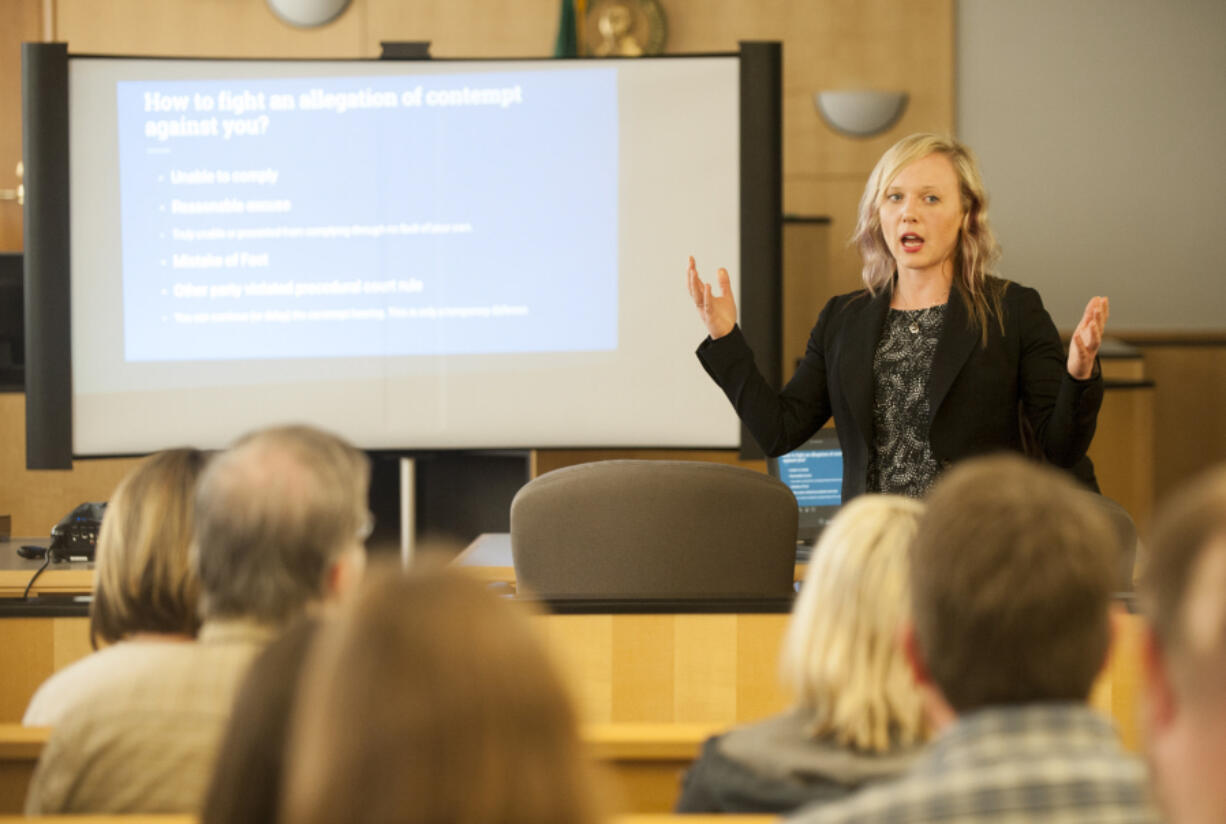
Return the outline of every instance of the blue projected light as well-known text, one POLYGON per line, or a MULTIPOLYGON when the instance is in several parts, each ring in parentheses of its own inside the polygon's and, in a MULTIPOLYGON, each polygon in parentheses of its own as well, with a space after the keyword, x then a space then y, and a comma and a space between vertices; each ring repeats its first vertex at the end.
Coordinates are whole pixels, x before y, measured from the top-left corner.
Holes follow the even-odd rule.
POLYGON ((802 512, 815 508, 840 506, 843 465, 842 452, 837 449, 825 450, 799 450, 778 459, 779 478, 789 487, 795 496, 802 512))
POLYGON ((535 71, 448 74, 121 82, 117 84, 122 228, 124 353, 130 362, 612 351, 618 347, 618 91, 616 70, 606 67, 558 73, 535 71))

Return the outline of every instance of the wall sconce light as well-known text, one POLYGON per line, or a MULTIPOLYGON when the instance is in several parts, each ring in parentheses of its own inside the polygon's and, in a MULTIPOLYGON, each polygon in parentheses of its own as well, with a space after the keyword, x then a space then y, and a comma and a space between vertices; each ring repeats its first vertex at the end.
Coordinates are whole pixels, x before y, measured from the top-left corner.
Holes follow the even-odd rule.
POLYGON ((836 131, 854 137, 870 137, 884 132, 896 123, 905 110, 909 96, 904 92, 870 91, 821 91, 814 95, 816 107, 827 124, 836 131))
POLYGON ((350 0, 266 0, 267 4, 277 17, 285 22, 297 27, 315 27, 330 22, 341 14, 349 4, 350 0))

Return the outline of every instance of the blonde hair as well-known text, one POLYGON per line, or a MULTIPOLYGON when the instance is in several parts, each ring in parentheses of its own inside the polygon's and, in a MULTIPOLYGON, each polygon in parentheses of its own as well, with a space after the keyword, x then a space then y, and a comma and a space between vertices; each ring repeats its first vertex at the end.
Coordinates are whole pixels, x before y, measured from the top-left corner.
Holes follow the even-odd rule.
POLYGON ((587 756, 578 739, 576 720, 562 683, 520 605, 495 599, 479 582, 445 569, 402 575, 387 572, 368 576, 363 590, 334 624, 325 627, 307 662, 294 717, 286 776, 285 821, 303 824, 344 821, 473 824, 588 824, 599 820, 587 756))
POLYGON ((110 644, 139 632, 195 635, 199 627, 197 608, 199 588, 197 576, 188 556, 194 525, 194 499, 196 483, 206 463, 206 454, 194 449, 185 448, 160 452, 146 459, 121 481, 109 501, 99 532, 90 620, 90 642, 96 650, 100 640, 110 644))
POLYGON ((810 716, 813 737, 832 737, 841 745, 868 752, 881 752, 923 740, 927 734, 920 697, 897 643, 897 633, 909 612, 908 553, 924 507, 919 501, 895 495, 863 495, 848 503, 827 528, 815 548, 784 639, 781 668, 784 683, 792 689, 798 706, 810 716))
POLYGON ((862 279, 868 291, 874 295, 893 288, 896 262, 890 252, 882 231, 879 212, 886 189, 904 167, 936 152, 949 158, 958 178, 963 216, 954 263, 954 287, 960 291, 968 306, 972 326, 980 332, 983 344, 987 343, 989 326, 994 319, 1003 333, 1003 315, 1001 303, 1005 282, 987 276, 1000 257, 1000 249, 988 220, 988 198, 973 154, 968 147, 953 138, 922 133, 902 138, 884 153, 869 176, 859 204, 858 221, 852 240, 859 250, 863 259, 862 279))

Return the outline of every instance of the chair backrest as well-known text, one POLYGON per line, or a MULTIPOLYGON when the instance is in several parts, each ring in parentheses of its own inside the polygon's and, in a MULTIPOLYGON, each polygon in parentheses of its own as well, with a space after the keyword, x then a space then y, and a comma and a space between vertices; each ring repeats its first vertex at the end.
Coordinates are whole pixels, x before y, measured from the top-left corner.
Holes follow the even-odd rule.
POLYGON ((610 460, 562 468, 536 478, 521 489, 512 502, 510 520, 512 553, 518 589, 546 599, 625 598, 643 600, 777 598, 792 595, 798 518, 797 500, 784 484, 764 474, 738 467, 695 461, 610 460))

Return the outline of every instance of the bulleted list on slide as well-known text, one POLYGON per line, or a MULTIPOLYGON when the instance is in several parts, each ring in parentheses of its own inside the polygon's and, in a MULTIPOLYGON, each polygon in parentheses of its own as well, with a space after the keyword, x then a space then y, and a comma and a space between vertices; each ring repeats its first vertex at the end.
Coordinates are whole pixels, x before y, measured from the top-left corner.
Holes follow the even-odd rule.
POLYGON ((118 83, 118 108, 125 360, 166 361, 597 351, 617 348, 617 247, 618 129, 617 80, 612 68, 547 71, 118 83))

